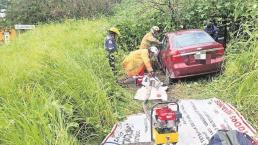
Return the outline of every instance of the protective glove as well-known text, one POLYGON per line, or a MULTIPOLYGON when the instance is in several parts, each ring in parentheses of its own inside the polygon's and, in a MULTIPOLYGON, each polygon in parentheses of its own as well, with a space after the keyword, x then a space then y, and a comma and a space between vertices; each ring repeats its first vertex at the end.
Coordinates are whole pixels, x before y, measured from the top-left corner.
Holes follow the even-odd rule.
POLYGON ((152 78, 153 77, 155 76, 155 73, 152 71, 148 73, 148 77, 152 78))

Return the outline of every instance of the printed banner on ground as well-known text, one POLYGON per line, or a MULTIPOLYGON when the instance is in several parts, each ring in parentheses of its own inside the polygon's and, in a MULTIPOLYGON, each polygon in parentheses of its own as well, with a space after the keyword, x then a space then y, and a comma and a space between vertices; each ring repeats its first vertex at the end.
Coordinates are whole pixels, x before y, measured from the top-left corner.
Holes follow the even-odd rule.
MULTIPOLYGON (((176 145, 207 145, 209 140, 213 134, 215 134, 217 130, 222 129, 228 129, 237 130, 241 132, 244 132, 251 136, 254 136, 256 132, 252 126, 248 124, 241 114, 231 105, 220 100, 216 98, 201 100, 183 100, 179 101, 180 110, 183 116, 180 123, 179 128, 179 141, 176 145)), ((145 114, 138 114, 127 117, 127 120, 124 121, 115 125, 111 132, 105 139, 102 143, 103 145, 107 145, 137 143, 151 142, 150 131, 150 127, 149 120, 147 119, 145 114)))
POLYGON ((151 141, 150 131, 150 127, 149 120, 147 120, 146 115, 141 113, 140 114, 132 115, 128 117, 125 121, 119 123, 114 126, 111 132, 104 140, 101 145, 119 145, 132 143, 149 142, 151 141))

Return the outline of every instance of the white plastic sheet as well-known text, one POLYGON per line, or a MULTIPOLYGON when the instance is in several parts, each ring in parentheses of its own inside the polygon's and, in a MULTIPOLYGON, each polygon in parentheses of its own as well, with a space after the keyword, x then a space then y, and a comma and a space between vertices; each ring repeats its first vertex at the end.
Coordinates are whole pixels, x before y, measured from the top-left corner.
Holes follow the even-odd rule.
POLYGON ((166 92, 167 88, 168 87, 164 87, 162 86, 158 88, 152 87, 151 88, 145 87, 144 86, 139 89, 137 91, 134 97, 134 99, 141 100, 146 100, 148 97, 148 100, 158 100, 167 101, 167 97, 168 97, 166 92), (149 95, 148 92, 148 91, 150 91, 149 95))
POLYGON ((168 96, 167 95, 166 91, 168 87, 166 86, 161 86, 164 84, 157 78, 147 78, 149 77, 145 75, 143 79, 142 84, 143 86, 139 89, 137 91, 134 97, 134 99, 141 100, 147 100, 145 99, 152 100, 158 100, 167 101, 168 96), (152 80, 153 84, 151 86, 151 82, 152 80))

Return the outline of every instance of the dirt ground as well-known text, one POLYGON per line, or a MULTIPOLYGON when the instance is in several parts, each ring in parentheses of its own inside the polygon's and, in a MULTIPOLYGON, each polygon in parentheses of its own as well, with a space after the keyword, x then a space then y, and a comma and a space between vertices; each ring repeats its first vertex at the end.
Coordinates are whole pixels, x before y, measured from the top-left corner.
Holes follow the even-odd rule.
MULTIPOLYGON (((204 92, 203 88, 206 85, 210 82, 212 77, 217 74, 213 74, 211 75, 206 75, 194 77, 178 80, 176 80, 172 81, 168 87, 167 93, 169 98, 184 99, 198 99, 214 97, 215 96, 208 96, 209 92, 204 92)), ((127 89, 133 94, 141 87, 134 84, 130 84, 125 88, 127 89)), ((160 72, 159 73, 157 76, 163 83, 165 79, 165 77, 164 73, 160 72)))

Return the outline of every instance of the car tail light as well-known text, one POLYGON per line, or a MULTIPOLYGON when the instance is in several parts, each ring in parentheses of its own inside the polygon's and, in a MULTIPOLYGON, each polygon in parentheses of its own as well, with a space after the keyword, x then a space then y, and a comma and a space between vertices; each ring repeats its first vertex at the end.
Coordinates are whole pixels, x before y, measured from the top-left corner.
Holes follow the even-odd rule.
POLYGON ((171 61, 174 63, 177 63, 184 62, 184 61, 181 55, 180 56, 180 52, 178 50, 174 52, 171 57, 171 61))
POLYGON ((222 55, 220 56, 224 55, 224 48, 220 48, 222 49, 216 50, 216 54, 218 55, 222 55))
POLYGON ((172 56, 172 62, 175 63, 179 63, 184 62, 183 58, 180 57, 182 56, 172 56))

